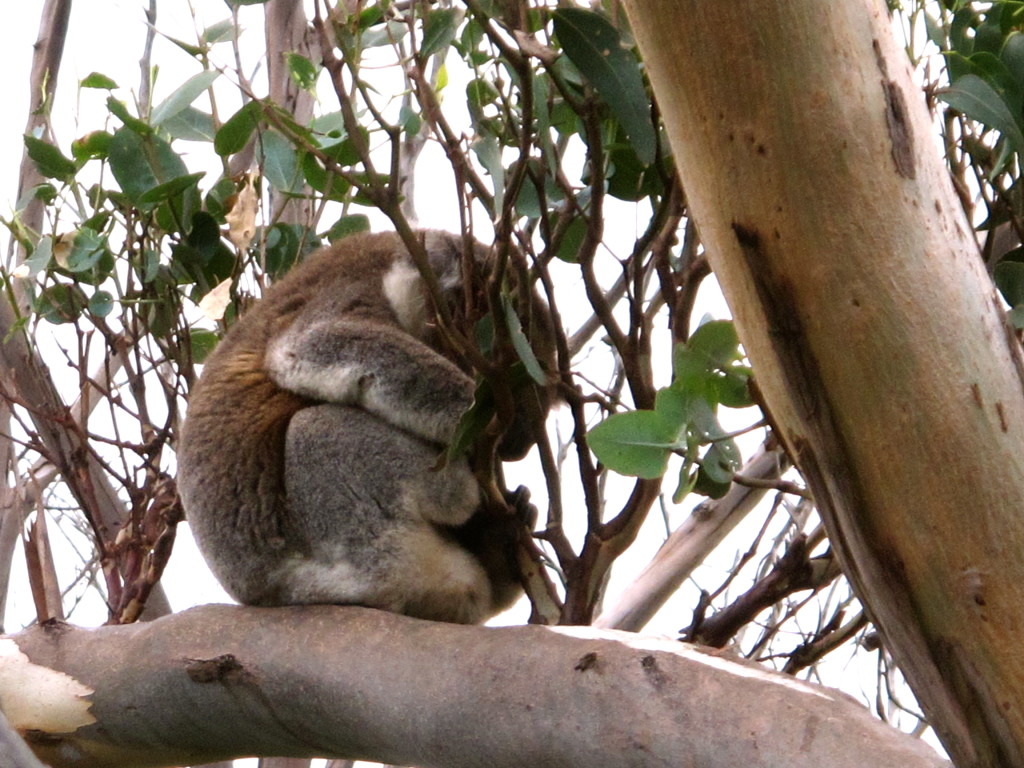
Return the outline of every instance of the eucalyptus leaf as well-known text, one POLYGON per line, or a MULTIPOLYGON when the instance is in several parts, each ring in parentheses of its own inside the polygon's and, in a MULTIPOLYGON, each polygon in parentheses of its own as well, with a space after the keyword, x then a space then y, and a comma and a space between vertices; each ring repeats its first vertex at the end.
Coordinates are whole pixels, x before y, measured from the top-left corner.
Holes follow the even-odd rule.
POLYGON ((217 154, 223 156, 231 155, 243 149, 256 129, 258 124, 261 108, 260 103, 256 101, 250 101, 242 107, 223 124, 214 137, 214 149, 217 154))
POLYGON ((55 283, 45 288, 36 299, 34 307, 36 312, 44 319, 53 324, 73 323, 85 308, 88 302, 82 290, 76 285, 70 285, 63 283, 55 283))
POLYGON ((212 115, 190 106, 164 121, 161 126, 172 138, 191 141, 213 142, 216 132, 212 115))
POLYGON ((205 171, 192 174, 185 175, 156 186, 139 196, 138 201, 141 206, 165 201, 179 195, 190 187, 197 186, 199 180, 205 175, 205 171))
POLYGON ((209 45, 231 40, 234 36, 235 28, 234 22, 230 17, 209 26, 203 31, 202 40, 209 45))
POLYGON ((957 79, 950 87, 937 91, 937 97, 966 116, 1000 132, 1019 155, 1024 151, 1024 134, 1001 96, 990 85, 977 75, 967 74, 957 79))
POLYGON ((1011 307, 1024 306, 1024 263, 1005 260, 997 264, 993 272, 994 282, 1006 301, 1011 307))
POLYGON ((66 263, 66 267, 69 272, 76 273, 85 272, 94 268, 103 256, 107 249, 106 241, 101 234, 91 229, 83 227, 75 235, 66 263))
POLYGON ((203 363, 216 346, 219 341, 218 336, 212 331, 203 329, 191 329, 189 332, 189 344, 192 356, 193 363, 203 363))
POLYGON ((439 8, 429 12, 425 20, 423 36, 419 51, 420 55, 425 58, 446 48, 453 41, 460 22, 463 17, 463 13, 460 9, 452 8, 439 8))
POLYGON ((554 10, 554 30, 567 56, 607 104, 629 137, 640 160, 649 165, 655 158, 656 138, 651 116, 651 105, 644 85, 639 63, 633 53, 624 47, 619 33, 607 19, 598 13, 580 8, 565 7, 554 10))
POLYGON ((285 54, 288 69, 292 80, 304 90, 309 91, 313 91, 316 85, 317 78, 319 73, 317 68, 309 59, 294 52, 289 52, 285 54))
POLYGON ((80 87, 85 88, 89 88, 111 90, 118 88, 117 83, 112 79, 98 72, 92 72, 80 81, 80 87))
POLYGON ((728 439, 714 442, 702 458, 702 469, 711 481, 717 484, 728 484, 732 482, 732 478, 740 466, 740 453, 734 441, 728 439))
POLYGON ((97 317, 103 318, 109 315, 113 309, 115 301, 112 295, 106 291, 100 290, 95 292, 88 302, 88 309, 91 314, 97 317))
POLYGON ((547 386, 547 378, 523 330, 521 323, 509 297, 502 294, 502 307, 513 347, 526 368, 527 372, 533 381, 542 386, 547 386))
POLYGON ((47 178, 52 178, 67 183, 73 179, 77 170, 75 162, 68 158, 56 147, 49 143, 30 135, 24 135, 24 141, 28 156, 32 160, 40 174, 47 178))
POLYGON ((109 145, 109 161, 112 174, 129 200, 138 204, 146 193, 163 184, 188 175, 188 170, 182 160, 166 141, 152 134, 144 136, 125 126, 116 132, 109 145))
POLYGON ((472 143, 471 147, 482 165, 491 177, 495 196, 494 204, 495 210, 499 210, 503 207, 504 187, 504 169, 501 157, 501 150, 497 140, 492 136, 482 136, 472 143))
POLYGON ((360 232, 368 232, 370 229, 370 222, 368 217, 363 214, 348 214, 340 217, 330 228, 326 234, 327 239, 332 243, 346 236, 360 232))
POLYGON ((641 410, 611 415, 588 432, 588 443, 592 451, 604 465, 620 474, 648 479, 661 477, 666 472, 669 455, 679 447, 680 428, 671 419, 658 412, 641 410))
POLYGON ((259 143, 262 169, 266 178, 274 188, 286 192, 300 192, 302 188, 302 177, 295 148, 292 143, 275 131, 269 130, 262 132, 259 143))
POLYGON ((215 70, 207 70, 190 78, 152 111, 150 121, 152 125, 158 126, 168 119, 176 115, 194 102, 197 97, 207 90, 221 74, 215 70))

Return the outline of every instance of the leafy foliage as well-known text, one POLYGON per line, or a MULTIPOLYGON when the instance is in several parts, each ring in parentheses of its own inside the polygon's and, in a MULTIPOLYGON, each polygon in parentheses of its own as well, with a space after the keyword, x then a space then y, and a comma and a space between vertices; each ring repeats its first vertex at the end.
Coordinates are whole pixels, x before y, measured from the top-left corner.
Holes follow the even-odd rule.
POLYGON ((717 499, 727 491, 740 464, 740 453, 735 441, 721 428, 715 413, 719 404, 740 409, 753 404, 746 391, 749 370, 740 364, 742 358, 733 326, 730 322, 714 321, 702 325, 686 343, 677 346, 674 357, 675 377, 672 385, 658 390, 653 411, 640 410, 612 415, 589 432, 590 447, 602 462, 615 471, 644 478, 659 478, 665 473, 670 455, 677 452, 685 457, 681 480, 673 498, 677 503, 693 489, 717 499), (698 449, 703 445, 709 446, 698 460, 698 449))
POLYGON ((1019 328, 1024 328, 1024 308, 1017 275, 1022 257, 1019 247, 1024 200, 1020 187, 1021 158, 1024 143, 1024 6, 1014 0, 997 0, 991 3, 947 2, 922 9, 929 41, 944 53, 950 84, 935 91, 936 97, 948 106, 944 124, 950 161, 969 212, 979 220, 979 229, 986 234, 985 257, 1003 296, 1013 309, 1009 318, 1019 328), (977 202, 969 199, 971 187, 979 189, 977 202))

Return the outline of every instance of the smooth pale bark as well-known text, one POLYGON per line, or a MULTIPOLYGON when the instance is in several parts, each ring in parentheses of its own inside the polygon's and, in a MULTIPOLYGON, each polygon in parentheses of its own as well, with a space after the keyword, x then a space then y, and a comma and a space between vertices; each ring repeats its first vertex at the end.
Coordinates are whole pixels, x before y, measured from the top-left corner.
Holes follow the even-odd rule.
POLYGON ((663 639, 585 628, 556 630, 537 626, 492 628, 432 623, 363 608, 324 606, 266 609, 207 605, 145 624, 85 630, 54 624, 0 640, 0 704, 11 723, 53 768, 85 768, 180 765, 253 754, 367 759, 424 768, 619 767, 784 768, 918 768, 948 766, 930 747, 885 725, 845 695, 663 639))
POLYGON ((654 87, 696 222, 754 368, 771 416, 809 484, 846 570, 958 766, 1024 766, 1024 670, 1020 650, 1024 627, 1024 396, 1019 345, 1007 324, 942 161, 921 90, 912 81, 906 56, 894 43, 886 7, 876 0, 730 0, 627 0, 627 9, 654 87))

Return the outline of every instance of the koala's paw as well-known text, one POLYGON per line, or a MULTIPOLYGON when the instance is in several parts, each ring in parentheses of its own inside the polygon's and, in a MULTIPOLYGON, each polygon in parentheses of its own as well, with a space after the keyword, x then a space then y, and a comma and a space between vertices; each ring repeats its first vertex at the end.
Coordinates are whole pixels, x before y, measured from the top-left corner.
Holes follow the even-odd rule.
POLYGON ((506 502, 513 513, 515 519, 531 530, 535 527, 538 517, 538 510, 530 501, 531 494, 527 487, 521 485, 514 490, 506 492, 506 502))

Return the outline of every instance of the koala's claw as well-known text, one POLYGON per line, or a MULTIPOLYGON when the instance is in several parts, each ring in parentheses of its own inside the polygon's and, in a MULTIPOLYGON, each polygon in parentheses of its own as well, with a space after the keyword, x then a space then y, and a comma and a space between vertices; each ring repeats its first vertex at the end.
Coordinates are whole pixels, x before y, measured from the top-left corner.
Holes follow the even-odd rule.
POLYGON ((510 508, 514 513, 514 517, 524 525, 532 530, 535 526, 539 515, 536 507, 530 501, 531 495, 529 490, 526 486, 520 485, 515 490, 506 492, 506 502, 510 508))

